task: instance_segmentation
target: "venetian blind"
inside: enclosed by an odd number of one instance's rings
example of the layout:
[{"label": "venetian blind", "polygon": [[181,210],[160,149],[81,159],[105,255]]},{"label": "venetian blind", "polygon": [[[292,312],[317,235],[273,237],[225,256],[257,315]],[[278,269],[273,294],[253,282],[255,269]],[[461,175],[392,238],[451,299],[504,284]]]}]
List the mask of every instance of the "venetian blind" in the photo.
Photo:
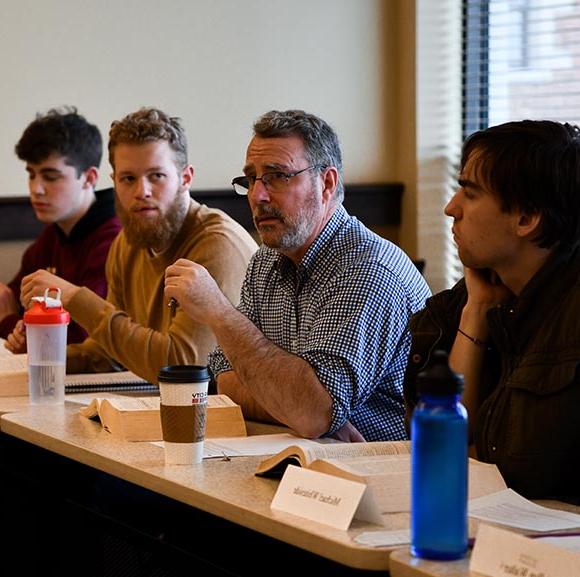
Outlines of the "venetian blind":
[{"label": "venetian blind", "polygon": [[418,240],[418,253],[426,261],[425,276],[433,292],[437,292],[452,285],[455,280],[461,276],[462,270],[450,232],[451,222],[442,210],[456,188],[457,166],[462,137],[461,126],[462,98],[462,16],[461,3],[456,0],[417,0],[417,130],[418,172],[417,196],[418,216],[417,222]]},{"label": "venetian blind", "polygon": [[418,232],[419,252],[427,262],[426,275],[433,292],[449,287],[462,275],[462,268],[450,235],[450,220],[442,214],[443,207],[455,190],[461,141],[473,131],[512,120],[528,119],[548,119],[580,124],[580,0],[465,0],[461,3],[451,0],[418,0],[418,32],[417,36],[418,72],[418,149],[419,153],[418,212]]},{"label": "venetian blind", "polygon": [[512,120],[528,119],[549,119],[563,122],[580,123],[580,2],[576,0],[464,0],[466,25],[464,104],[464,136],[478,129]]}]

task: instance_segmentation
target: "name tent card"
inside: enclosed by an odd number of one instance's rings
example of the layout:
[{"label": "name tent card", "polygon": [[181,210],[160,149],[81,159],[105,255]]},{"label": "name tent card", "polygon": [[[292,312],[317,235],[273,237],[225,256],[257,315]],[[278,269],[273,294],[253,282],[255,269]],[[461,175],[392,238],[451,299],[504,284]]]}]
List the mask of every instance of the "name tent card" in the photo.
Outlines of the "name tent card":
[{"label": "name tent card", "polygon": [[271,508],[305,518],[343,530],[347,530],[355,514],[366,488],[365,484],[352,481],[303,468],[289,465],[286,470],[271,504]]},{"label": "name tent card", "polygon": [[487,525],[480,524],[470,562],[470,571],[490,577],[580,577],[580,554],[515,533]]}]

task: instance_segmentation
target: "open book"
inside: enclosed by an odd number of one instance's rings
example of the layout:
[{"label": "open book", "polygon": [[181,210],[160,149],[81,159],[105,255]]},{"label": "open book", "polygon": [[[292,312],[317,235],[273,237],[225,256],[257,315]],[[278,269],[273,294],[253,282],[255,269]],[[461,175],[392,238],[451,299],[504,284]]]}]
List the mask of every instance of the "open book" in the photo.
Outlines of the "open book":
[{"label": "open book", "polygon": [[[85,417],[99,419],[104,428],[117,438],[132,441],[158,441],[162,440],[159,397],[118,397],[114,398],[94,398],[88,406],[83,407],[78,411]],[[247,434],[241,407],[225,395],[208,395],[205,437],[239,437]]]},{"label": "open book", "polygon": [[[348,443],[336,442],[322,443],[318,441],[310,441],[305,439],[299,444],[290,446],[276,454],[267,458],[260,462],[255,474],[259,476],[278,477],[282,476],[288,464],[309,468],[316,461],[340,460],[345,461],[351,458],[356,458],[374,456],[397,455],[398,454],[409,455],[411,450],[410,441],[388,441],[382,442]],[[321,465],[317,463],[314,468]]]},{"label": "open book", "polygon": [[[118,371],[120,372],[80,374],[65,374],[65,393],[74,393],[108,391],[129,391],[158,392],[158,386],[148,382],[130,371]],[[28,396],[28,367],[26,354],[12,355],[0,356],[0,396]]]},{"label": "open book", "polygon": [[[370,491],[367,490],[380,513],[390,513],[410,510],[410,480],[411,468],[410,441],[386,441],[384,442],[350,443],[335,443],[292,446],[260,462],[255,474],[262,476],[279,476],[289,463],[323,473],[366,484]],[[469,499],[497,492],[507,488],[497,466],[469,459]]]}]

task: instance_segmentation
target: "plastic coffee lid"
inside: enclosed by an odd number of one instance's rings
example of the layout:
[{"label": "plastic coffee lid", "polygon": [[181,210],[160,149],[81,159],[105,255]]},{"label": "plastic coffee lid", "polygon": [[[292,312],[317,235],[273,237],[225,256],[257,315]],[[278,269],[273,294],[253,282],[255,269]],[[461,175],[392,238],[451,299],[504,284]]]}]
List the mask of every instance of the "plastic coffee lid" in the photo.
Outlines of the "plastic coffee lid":
[{"label": "plastic coffee lid", "polygon": [[159,382],[168,383],[180,383],[203,382],[209,380],[209,373],[206,366],[188,365],[170,365],[161,368],[158,375]]},{"label": "plastic coffee lid", "polygon": [[[47,288],[43,297],[33,297],[31,306],[24,314],[24,323],[30,325],[39,324],[37,325],[68,324],[70,321],[70,314],[62,306],[60,298],[61,293],[59,288]],[[57,298],[49,297],[47,294],[52,291],[57,291]]]}]

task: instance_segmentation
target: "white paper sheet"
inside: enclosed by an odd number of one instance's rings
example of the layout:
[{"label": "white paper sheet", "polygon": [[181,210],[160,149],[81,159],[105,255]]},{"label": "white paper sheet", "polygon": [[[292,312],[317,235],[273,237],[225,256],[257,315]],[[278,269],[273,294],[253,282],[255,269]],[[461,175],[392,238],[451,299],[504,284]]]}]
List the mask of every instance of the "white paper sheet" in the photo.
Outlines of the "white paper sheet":
[{"label": "white paper sheet", "polygon": [[546,543],[572,551],[580,553],[580,535],[572,535],[568,536],[562,535],[557,537],[551,536],[543,536],[537,540],[543,543]]},{"label": "white paper sheet", "polygon": [[400,529],[402,530],[378,531],[369,531],[363,532],[354,538],[354,541],[362,545],[372,547],[382,547],[404,545],[410,543],[410,529]]},{"label": "white paper sheet", "polygon": [[509,489],[469,501],[469,516],[482,520],[527,530],[544,531],[550,531],[568,529],[580,527],[580,515],[562,511],[546,508],[529,501],[512,490]]},{"label": "white paper sheet", "polygon": [[[224,458],[248,456],[264,456],[273,455],[292,445],[298,445],[307,446],[321,442],[319,441],[313,441],[285,433],[280,434],[264,435],[256,435],[244,437],[213,438],[204,440],[204,459],[213,458]],[[158,441],[151,444],[163,447],[163,441]]]},{"label": "white paper sheet", "polygon": [[264,435],[258,435],[243,437],[237,437],[205,439],[204,444],[204,458],[217,458],[247,456],[259,456],[274,455],[288,447],[293,445],[310,446],[318,441],[313,441],[285,433],[280,434]]}]

